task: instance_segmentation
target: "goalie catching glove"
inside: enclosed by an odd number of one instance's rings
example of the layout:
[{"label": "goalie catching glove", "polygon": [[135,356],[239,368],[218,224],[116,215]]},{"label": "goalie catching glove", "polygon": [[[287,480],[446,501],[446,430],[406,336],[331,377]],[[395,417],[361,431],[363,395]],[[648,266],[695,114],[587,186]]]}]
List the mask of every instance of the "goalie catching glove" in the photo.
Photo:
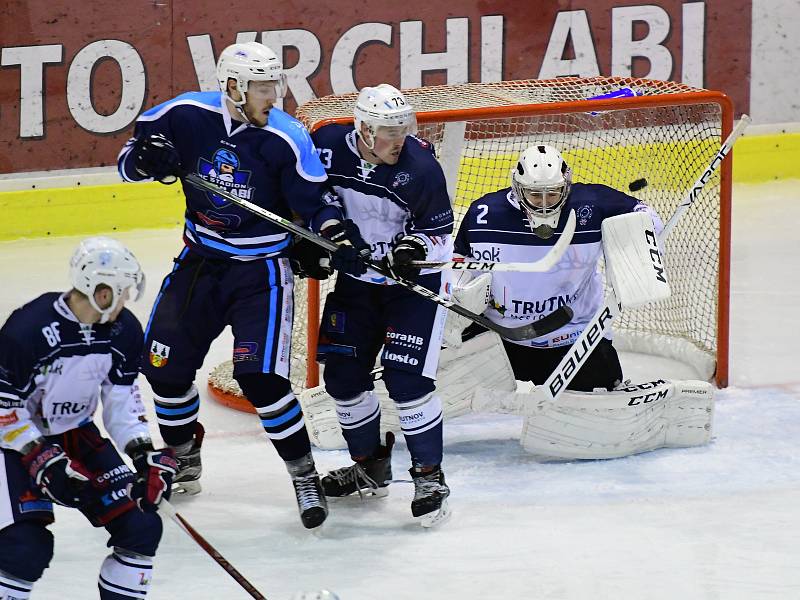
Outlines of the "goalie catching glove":
[{"label": "goalie catching glove", "polygon": [[413,265],[413,261],[424,261],[427,256],[427,247],[423,240],[416,236],[412,235],[405,235],[398,242],[387,254],[382,260],[382,265],[391,275],[394,279],[402,279],[412,281],[416,280],[420,273],[421,268]]},{"label": "goalie catching glove", "polygon": [[370,246],[363,240],[357,225],[351,220],[347,219],[343,221],[336,221],[329,225],[323,227],[321,231],[322,236],[339,245],[338,249],[331,254],[330,266],[334,269],[358,277],[367,271],[366,261],[370,256]]},{"label": "goalie catching glove", "polygon": [[156,451],[148,441],[125,450],[132,459],[136,471],[134,482],[128,487],[128,495],[143,512],[155,512],[161,500],[168,500],[171,494],[172,480],[178,469],[178,462],[171,447]]},{"label": "goalie catching glove", "polygon": [[134,167],[138,174],[146,178],[151,178],[165,184],[171,184],[177,181],[177,176],[181,169],[180,158],[176,149],[170,140],[161,134],[153,134],[149,136],[135,141],[133,151]]}]

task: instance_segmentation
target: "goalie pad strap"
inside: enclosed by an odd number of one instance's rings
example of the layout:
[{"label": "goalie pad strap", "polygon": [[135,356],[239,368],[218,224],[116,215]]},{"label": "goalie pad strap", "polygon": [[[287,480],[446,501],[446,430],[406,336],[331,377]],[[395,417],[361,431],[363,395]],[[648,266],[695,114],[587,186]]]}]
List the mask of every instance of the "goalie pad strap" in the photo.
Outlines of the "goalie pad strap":
[{"label": "goalie pad strap", "polygon": [[658,245],[655,228],[652,217],[646,212],[637,211],[604,219],[601,226],[603,247],[605,256],[607,277],[613,288],[623,308],[633,308],[649,302],[661,300],[669,297],[671,293]]}]

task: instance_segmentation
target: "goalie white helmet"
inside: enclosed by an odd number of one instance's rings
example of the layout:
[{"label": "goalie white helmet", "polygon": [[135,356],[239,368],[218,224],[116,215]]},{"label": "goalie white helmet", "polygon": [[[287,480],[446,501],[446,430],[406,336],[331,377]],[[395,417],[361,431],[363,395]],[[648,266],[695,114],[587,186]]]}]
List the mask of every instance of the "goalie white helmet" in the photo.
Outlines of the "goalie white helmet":
[{"label": "goalie white helmet", "polygon": [[523,151],[516,166],[512,169],[511,178],[512,187],[517,200],[528,218],[531,229],[539,238],[546,239],[551,237],[558,223],[560,214],[570,190],[572,179],[572,171],[562,157],[558,150],[548,145],[536,144]]},{"label": "goalie white helmet", "polygon": [[[216,72],[221,91],[238,108],[245,104],[249,83],[253,81],[276,81],[276,98],[284,97],[286,89],[286,79],[281,59],[268,47],[260,43],[254,41],[250,42],[232,44],[223,50],[217,62]],[[228,94],[228,80],[232,78],[236,80],[238,90],[242,96],[242,101],[235,101]]]},{"label": "goalie white helmet", "polygon": [[[94,309],[101,313],[101,323],[105,323],[116,308],[125,290],[129,288],[136,288],[134,300],[138,300],[144,291],[145,277],[135,256],[119,241],[106,237],[98,236],[84,239],[75,251],[70,261],[70,277],[73,287],[85,295]],[[106,285],[112,290],[112,304],[104,310],[97,305],[94,295],[97,285]]]},{"label": "goalie white helmet", "polygon": [[[365,145],[372,151],[375,144],[375,138],[379,136],[392,140],[404,139],[408,135],[414,135],[417,131],[417,124],[415,111],[400,91],[388,84],[381,84],[374,87],[365,87],[359,93],[354,110],[354,119],[355,129]],[[366,125],[366,133],[362,127],[362,124]]]}]

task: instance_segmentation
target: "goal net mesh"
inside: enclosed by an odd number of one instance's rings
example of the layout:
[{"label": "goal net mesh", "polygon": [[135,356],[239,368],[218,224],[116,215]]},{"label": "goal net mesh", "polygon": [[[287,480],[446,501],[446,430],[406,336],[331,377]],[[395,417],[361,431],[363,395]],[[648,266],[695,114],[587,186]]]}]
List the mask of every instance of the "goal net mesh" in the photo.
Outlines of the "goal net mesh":
[{"label": "goal net mesh", "polygon": [[[403,92],[418,114],[419,136],[433,143],[446,176],[456,218],[456,228],[470,203],[485,194],[510,185],[510,172],[521,152],[536,142],[557,147],[573,170],[573,182],[602,183],[635,196],[655,209],[665,223],[719,149],[722,140],[725,105],[715,94],[671,82],[616,78],[567,78],[547,81],[531,80],[424,87]],[[720,171],[716,173],[667,239],[665,262],[673,295],[665,301],[635,309],[626,309],[614,324],[616,344],[623,350],[641,351],[671,357],[693,365],[702,379],[712,377],[721,350],[718,343],[719,275],[729,265],[720,263],[720,236],[723,199]],[[308,303],[321,304],[335,281],[333,277],[319,285],[296,279],[292,377],[296,392],[306,386],[308,365],[313,365],[314,353],[306,350],[310,331],[312,346],[318,322],[309,323]],[[351,119],[356,94],[319,98],[300,107],[295,115],[312,131],[327,122]],[[226,366],[221,366],[212,385],[239,394]],[[618,99],[596,98],[621,92],[633,97]],[[578,208],[577,220],[586,216]]]}]

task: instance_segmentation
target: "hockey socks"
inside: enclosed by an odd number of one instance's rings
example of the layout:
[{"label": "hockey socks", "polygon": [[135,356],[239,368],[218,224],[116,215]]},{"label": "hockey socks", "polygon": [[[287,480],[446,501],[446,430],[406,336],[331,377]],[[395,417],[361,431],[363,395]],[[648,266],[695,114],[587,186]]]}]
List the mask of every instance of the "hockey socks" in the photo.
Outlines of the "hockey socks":
[{"label": "hockey socks", "polygon": [[160,431],[162,437],[167,444],[174,447],[192,440],[199,411],[200,400],[197,388],[192,384],[184,394],[178,396],[158,394],[163,391],[158,383],[150,382],[154,390],[154,396],[155,410]]},{"label": "hockey socks", "polygon": [[153,557],[146,556],[115,548],[113,552],[107,556],[102,565],[98,579],[98,586],[101,600],[129,600],[135,598],[140,599],[145,597],[149,589],[152,575]]},{"label": "hockey socks", "polygon": [[2,571],[0,571],[0,599],[10,598],[16,600],[28,600],[34,584],[33,582],[23,580]]}]

